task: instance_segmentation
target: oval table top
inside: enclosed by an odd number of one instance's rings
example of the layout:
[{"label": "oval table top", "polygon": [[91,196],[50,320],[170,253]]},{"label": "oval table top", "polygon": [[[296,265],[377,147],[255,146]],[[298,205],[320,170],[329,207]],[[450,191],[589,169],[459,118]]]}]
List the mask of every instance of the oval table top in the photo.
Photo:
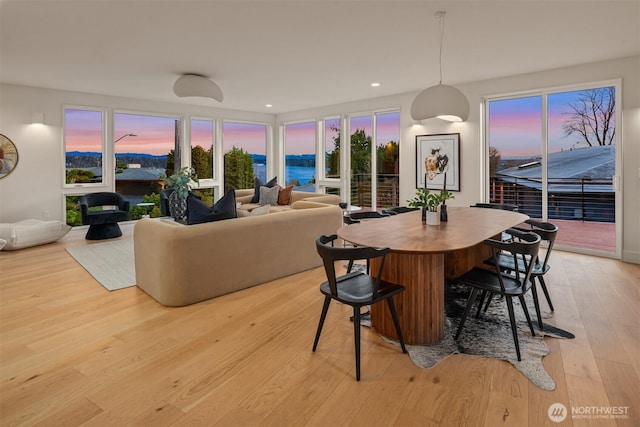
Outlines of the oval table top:
[{"label": "oval table top", "polygon": [[521,213],[496,209],[468,207],[448,207],[448,221],[436,226],[423,224],[420,210],[394,215],[388,217],[362,221],[356,224],[346,225],[340,228],[337,233],[339,237],[357,245],[377,247],[377,248],[388,247],[394,252],[415,253],[439,253],[458,250],[473,246],[527,220],[529,216]]}]

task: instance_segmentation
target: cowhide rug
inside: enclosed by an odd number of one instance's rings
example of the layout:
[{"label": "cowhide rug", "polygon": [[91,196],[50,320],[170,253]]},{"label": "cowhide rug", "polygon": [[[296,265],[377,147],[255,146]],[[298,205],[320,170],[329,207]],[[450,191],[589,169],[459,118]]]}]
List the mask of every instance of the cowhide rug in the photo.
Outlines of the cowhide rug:
[{"label": "cowhide rug", "polygon": [[[411,359],[418,367],[431,368],[450,355],[455,354],[466,354],[501,359],[509,362],[535,385],[545,390],[555,390],[555,383],[542,364],[542,358],[549,353],[549,349],[543,338],[548,337],[568,339],[574,338],[573,334],[543,322],[544,331],[539,330],[532,297],[529,291],[525,298],[537,336],[532,336],[518,298],[513,299],[522,361],[518,361],[512,336],[506,302],[498,297],[494,297],[487,311],[482,313],[476,318],[477,301],[473,306],[457,342],[453,339],[465,308],[470,289],[465,286],[447,282],[445,286],[445,338],[440,342],[429,345],[406,345]],[[540,291],[542,318],[549,318],[551,314],[544,311],[546,304],[544,297]],[[361,322],[366,326],[370,326],[370,321],[366,319]],[[400,344],[389,339],[388,341],[398,345]]]}]

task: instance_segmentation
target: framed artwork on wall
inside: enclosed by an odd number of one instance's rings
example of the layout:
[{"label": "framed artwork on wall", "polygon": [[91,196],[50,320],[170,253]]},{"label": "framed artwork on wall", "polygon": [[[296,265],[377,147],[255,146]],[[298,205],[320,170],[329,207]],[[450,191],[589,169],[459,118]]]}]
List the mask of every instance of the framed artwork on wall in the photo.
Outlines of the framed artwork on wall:
[{"label": "framed artwork on wall", "polygon": [[16,147],[12,141],[4,135],[0,134],[0,179],[1,179],[7,176],[14,170],[17,165],[18,161],[18,151]]},{"label": "framed artwork on wall", "polygon": [[460,191],[460,160],[459,133],[450,134],[416,135],[416,188],[423,188],[439,190],[445,189],[449,191]]}]

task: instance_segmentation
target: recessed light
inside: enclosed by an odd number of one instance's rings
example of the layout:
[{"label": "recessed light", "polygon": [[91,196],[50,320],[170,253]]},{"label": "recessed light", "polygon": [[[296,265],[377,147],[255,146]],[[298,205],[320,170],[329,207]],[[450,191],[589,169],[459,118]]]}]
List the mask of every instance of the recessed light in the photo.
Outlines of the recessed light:
[{"label": "recessed light", "polygon": [[372,83],[371,82],[371,87],[379,87],[380,85],[380,83],[376,82]]},{"label": "recessed light", "polygon": [[265,106],[268,108],[270,108],[274,105],[270,104],[267,104]]}]

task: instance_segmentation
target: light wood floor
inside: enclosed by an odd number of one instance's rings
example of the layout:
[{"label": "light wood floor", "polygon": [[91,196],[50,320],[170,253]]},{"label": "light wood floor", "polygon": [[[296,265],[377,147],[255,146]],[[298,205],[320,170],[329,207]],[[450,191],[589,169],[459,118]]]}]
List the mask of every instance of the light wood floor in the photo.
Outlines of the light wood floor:
[{"label": "light wood floor", "polygon": [[[543,362],[558,386],[553,392],[538,389],[506,362],[464,355],[450,356],[432,369],[419,369],[394,346],[386,344],[374,331],[363,327],[362,382],[354,380],[353,331],[348,307],[332,304],[317,353],[310,352],[323,300],[317,287],[324,278],[323,270],[317,269],[181,309],[163,307],[135,287],[108,293],[64,251],[65,246],[85,244],[82,230],[74,230],[58,243],[0,254],[0,425],[99,426],[197,426],[309,425],[406,426],[525,426],[640,425],[640,336],[639,306],[640,266],[607,259],[554,251],[548,281],[557,312],[549,322],[576,333],[575,340],[546,339],[551,351]],[[555,402],[584,411],[588,408],[629,407],[627,420],[568,418],[561,424],[551,423],[546,410]],[[131,227],[126,225],[125,234],[131,235]]]}]

